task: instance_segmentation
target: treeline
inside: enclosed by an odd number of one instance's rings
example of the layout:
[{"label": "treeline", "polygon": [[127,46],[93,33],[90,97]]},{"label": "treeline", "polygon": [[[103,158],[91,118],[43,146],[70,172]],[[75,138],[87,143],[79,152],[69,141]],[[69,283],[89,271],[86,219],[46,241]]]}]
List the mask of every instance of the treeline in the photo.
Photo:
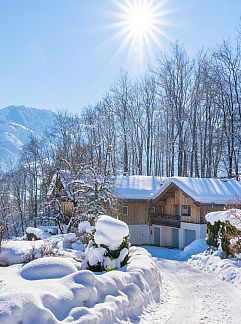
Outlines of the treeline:
[{"label": "treeline", "polygon": [[212,51],[202,51],[193,59],[189,57],[183,47],[176,43],[171,47],[170,52],[161,54],[157,65],[145,76],[140,81],[134,82],[130,80],[127,73],[123,72],[109,92],[96,106],[87,109],[79,116],[82,127],[82,145],[89,154],[89,160],[96,164],[104,172],[116,172],[120,170],[129,174],[137,174],[167,176],[215,177],[222,176],[238,176],[240,160],[241,136],[241,70],[240,39],[235,44],[225,41]]},{"label": "treeline", "polygon": [[159,54],[158,63],[142,78],[137,81],[131,80],[126,72],[122,72],[111,89],[96,106],[82,109],[78,115],[62,112],[57,113],[54,127],[48,131],[42,139],[32,137],[30,141],[24,148],[18,165],[12,170],[2,175],[0,193],[0,210],[2,219],[10,216],[14,218],[10,231],[15,232],[21,227],[22,231],[31,218],[34,224],[41,213],[46,200],[46,196],[53,174],[59,169],[69,170],[76,175],[83,166],[89,165],[103,175],[119,173],[164,176],[217,177],[221,176],[238,177],[240,171],[241,137],[241,41],[238,37],[234,43],[226,41],[212,50],[202,51],[194,58],[189,57],[183,47],[178,43],[173,44],[168,52]]}]

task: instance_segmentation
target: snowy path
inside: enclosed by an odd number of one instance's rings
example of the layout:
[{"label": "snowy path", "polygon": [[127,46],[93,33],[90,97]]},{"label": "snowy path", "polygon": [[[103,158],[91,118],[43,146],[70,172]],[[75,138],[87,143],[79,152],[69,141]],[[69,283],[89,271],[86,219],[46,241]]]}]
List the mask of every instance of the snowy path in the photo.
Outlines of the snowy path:
[{"label": "snowy path", "polygon": [[159,304],[153,305],[146,310],[139,319],[132,323],[139,323],[146,324],[150,323],[157,324],[204,324],[208,323],[213,324],[219,323],[226,324],[241,324],[241,291],[230,284],[222,282],[211,274],[202,272],[195,269],[186,263],[173,260],[156,260],[160,268],[163,277],[162,284],[164,292],[164,300]]}]

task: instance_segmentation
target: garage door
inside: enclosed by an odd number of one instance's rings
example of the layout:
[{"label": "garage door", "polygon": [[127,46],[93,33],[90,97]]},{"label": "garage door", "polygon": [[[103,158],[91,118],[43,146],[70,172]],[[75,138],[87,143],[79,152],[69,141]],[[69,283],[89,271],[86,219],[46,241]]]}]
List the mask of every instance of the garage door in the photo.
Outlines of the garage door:
[{"label": "garage door", "polygon": [[193,230],[187,230],[186,228],[185,233],[185,246],[186,246],[193,242],[196,238],[196,232]]},{"label": "garage door", "polygon": [[160,228],[156,228],[155,226],[154,231],[154,244],[160,246]]},{"label": "garage door", "polygon": [[178,248],[179,246],[179,230],[177,229],[172,228],[172,247],[174,247]]}]

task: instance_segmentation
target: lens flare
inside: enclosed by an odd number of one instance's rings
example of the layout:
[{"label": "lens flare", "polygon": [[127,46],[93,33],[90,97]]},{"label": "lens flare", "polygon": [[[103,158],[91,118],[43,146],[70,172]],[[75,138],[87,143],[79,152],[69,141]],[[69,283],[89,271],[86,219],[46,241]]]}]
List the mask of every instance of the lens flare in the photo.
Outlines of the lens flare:
[{"label": "lens flare", "polygon": [[168,2],[168,0],[113,0],[116,10],[113,12],[109,13],[114,22],[105,27],[111,28],[115,31],[114,36],[109,41],[117,42],[118,39],[119,44],[112,59],[113,61],[125,48],[126,54],[126,61],[133,61],[133,57],[136,64],[140,70],[144,65],[143,63],[150,62],[149,58],[154,56],[161,47],[163,39],[171,40],[171,38],[165,31],[166,27],[171,25],[165,17],[176,9],[168,10],[164,10],[165,6]]}]

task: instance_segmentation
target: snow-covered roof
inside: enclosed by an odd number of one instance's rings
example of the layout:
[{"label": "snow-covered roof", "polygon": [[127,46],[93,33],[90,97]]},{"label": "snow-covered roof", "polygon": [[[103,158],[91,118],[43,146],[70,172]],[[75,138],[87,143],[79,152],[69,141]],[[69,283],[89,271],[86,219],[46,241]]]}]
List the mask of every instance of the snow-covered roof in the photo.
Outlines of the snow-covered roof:
[{"label": "snow-covered roof", "polygon": [[117,193],[118,198],[123,199],[135,199],[139,200],[144,199],[153,199],[153,197],[160,189],[165,178],[150,176],[135,175],[131,176],[125,175],[115,176],[115,186],[114,184],[116,195]]},{"label": "snow-covered roof", "polygon": [[224,179],[226,180],[211,178],[201,178],[179,177],[171,177],[166,180],[163,184],[159,191],[155,194],[154,198],[156,198],[168,188],[172,184],[177,186],[197,202],[204,204],[229,204],[241,202],[241,185],[238,181],[231,179]]},{"label": "snow-covered roof", "polygon": [[143,199],[147,200],[156,198],[164,192],[172,183],[185,192],[189,196],[199,203],[208,204],[224,204],[241,202],[241,183],[232,179],[224,179],[226,180],[211,178],[201,178],[179,177],[164,178],[151,176],[140,176],[142,175],[126,176],[122,175],[115,178],[115,190],[119,199]]}]

